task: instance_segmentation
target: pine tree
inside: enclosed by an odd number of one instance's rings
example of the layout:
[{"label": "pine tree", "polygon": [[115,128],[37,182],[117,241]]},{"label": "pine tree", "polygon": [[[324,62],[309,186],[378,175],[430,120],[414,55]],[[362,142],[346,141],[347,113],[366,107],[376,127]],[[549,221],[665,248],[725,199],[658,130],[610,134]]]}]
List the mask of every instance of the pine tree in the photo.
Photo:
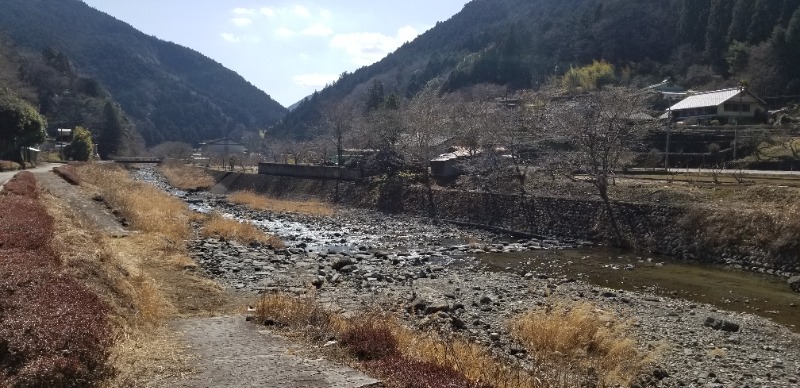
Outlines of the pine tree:
[{"label": "pine tree", "polygon": [[800,76],[800,8],[798,8],[792,16],[788,25],[785,37],[785,57],[787,62],[786,65],[787,70],[795,76]]},{"label": "pine tree", "polygon": [[781,10],[779,22],[781,26],[785,28],[788,27],[790,21],[794,13],[800,6],[800,0],[784,0]]},{"label": "pine tree", "polygon": [[709,14],[710,0],[681,0],[680,13],[676,36],[678,43],[690,43],[694,48],[702,49],[705,44],[706,27]]},{"label": "pine tree", "polygon": [[727,36],[726,31],[731,23],[732,13],[728,0],[712,0],[709,13],[708,26],[706,32],[706,54],[709,62],[716,71],[721,73],[725,73],[727,69],[727,63],[725,58],[725,54],[727,50]]},{"label": "pine tree", "polygon": [[732,20],[728,32],[728,43],[730,44],[735,41],[744,42],[748,39],[748,30],[751,22],[755,4],[755,0],[737,0],[732,9]]},{"label": "pine tree", "polygon": [[782,4],[775,0],[757,0],[754,7],[753,16],[748,31],[748,39],[751,44],[757,44],[767,40],[770,36],[779,18],[780,9]]}]

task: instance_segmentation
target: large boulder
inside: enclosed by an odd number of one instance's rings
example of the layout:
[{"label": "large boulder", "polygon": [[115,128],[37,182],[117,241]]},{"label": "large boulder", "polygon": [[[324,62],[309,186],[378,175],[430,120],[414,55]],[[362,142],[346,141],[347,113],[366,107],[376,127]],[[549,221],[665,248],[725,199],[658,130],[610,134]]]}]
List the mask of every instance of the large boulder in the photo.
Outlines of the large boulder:
[{"label": "large boulder", "polygon": [[793,291],[798,292],[800,293],[800,276],[797,276],[793,277],[788,280],[788,284]]}]

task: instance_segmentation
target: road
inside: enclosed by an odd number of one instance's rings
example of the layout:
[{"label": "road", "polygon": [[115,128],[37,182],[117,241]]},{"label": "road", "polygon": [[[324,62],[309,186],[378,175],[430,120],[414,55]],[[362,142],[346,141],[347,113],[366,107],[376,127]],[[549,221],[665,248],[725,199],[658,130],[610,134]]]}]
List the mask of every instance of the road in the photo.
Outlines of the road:
[{"label": "road", "polygon": [[[50,171],[55,167],[59,165],[55,163],[47,163],[33,169],[23,170],[22,171],[28,171],[33,173]],[[8,171],[10,172],[0,172],[0,188],[9,180],[15,175],[21,171]]]},{"label": "road", "polygon": [[[714,173],[721,174],[732,174],[755,175],[780,176],[800,176],[800,171],[761,170],[750,170],[728,169],[713,169],[691,168],[670,168],[668,172],[679,174],[710,174]],[[652,169],[638,168],[634,168],[629,171],[641,173],[647,173],[649,172],[660,173],[664,172],[663,168],[654,170]]]}]

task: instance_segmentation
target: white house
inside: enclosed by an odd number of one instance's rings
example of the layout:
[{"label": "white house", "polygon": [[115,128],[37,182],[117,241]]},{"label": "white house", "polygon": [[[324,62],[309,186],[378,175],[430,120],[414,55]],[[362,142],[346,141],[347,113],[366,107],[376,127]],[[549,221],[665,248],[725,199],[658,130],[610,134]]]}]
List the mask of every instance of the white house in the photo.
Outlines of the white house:
[{"label": "white house", "polygon": [[760,115],[767,112],[767,104],[757,96],[742,88],[732,88],[721,90],[697,93],[690,95],[675,105],[671,106],[663,118],[667,118],[671,115],[673,120],[680,121],[689,119],[708,120],[718,120],[722,123],[729,123],[743,120],[752,121]]}]

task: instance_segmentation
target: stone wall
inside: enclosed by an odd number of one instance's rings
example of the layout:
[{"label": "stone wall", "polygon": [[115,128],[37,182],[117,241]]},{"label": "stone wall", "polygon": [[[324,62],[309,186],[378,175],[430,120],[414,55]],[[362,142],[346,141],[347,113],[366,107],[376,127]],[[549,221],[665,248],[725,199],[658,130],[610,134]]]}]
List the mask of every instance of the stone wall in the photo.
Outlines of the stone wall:
[{"label": "stone wall", "polygon": [[607,207],[602,201],[447,190],[408,185],[400,179],[361,181],[345,181],[309,179],[225,172],[213,172],[218,183],[211,191],[222,195],[229,191],[250,190],[283,199],[320,199],[348,206],[374,209],[389,213],[402,213],[453,221],[518,232],[543,238],[600,242],[621,242],[637,250],[663,254],[684,260],[730,265],[757,272],[767,272],[785,276],[800,272],[800,263],[797,253],[771,254],[766,247],[727,244],[718,246],[703,237],[706,225],[692,221],[710,218],[702,210],[652,204],[614,202]]}]

